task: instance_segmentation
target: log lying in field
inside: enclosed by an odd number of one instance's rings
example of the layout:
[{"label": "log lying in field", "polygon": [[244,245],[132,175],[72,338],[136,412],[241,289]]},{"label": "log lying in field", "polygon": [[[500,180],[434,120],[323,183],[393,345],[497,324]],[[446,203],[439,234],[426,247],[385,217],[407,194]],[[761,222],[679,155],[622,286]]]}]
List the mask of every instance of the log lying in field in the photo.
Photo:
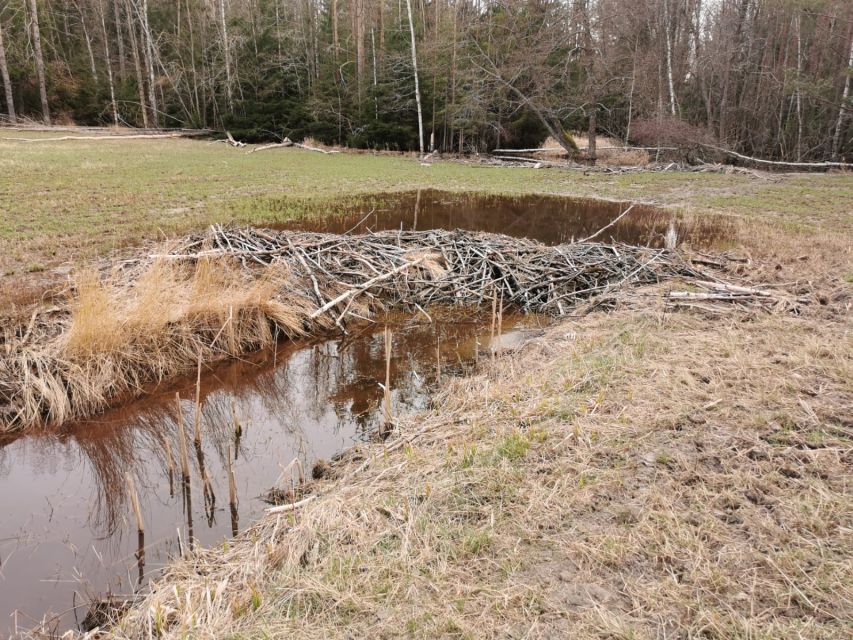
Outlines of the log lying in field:
[{"label": "log lying in field", "polygon": [[269,346],[281,337],[295,338],[345,329],[349,320],[366,319],[386,307],[423,308],[432,304],[483,305],[499,294],[508,308],[558,316],[571,312],[578,303],[629,287],[672,279],[708,280],[675,251],[592,242],[551,246],[505,236],[461,231],[391,231],[357,236],[214,227],[205,233],[189,237],[165,247],[161,252],[116,264],[109,270],[79,278],[73,298],[47,322],[32,321],[6,342],[0,365],[0,432],[46,424],[54,425],[100,412],[109,405],[142,393],[145,386],[194,369],[201,357],[205,362],[231,357]]}]

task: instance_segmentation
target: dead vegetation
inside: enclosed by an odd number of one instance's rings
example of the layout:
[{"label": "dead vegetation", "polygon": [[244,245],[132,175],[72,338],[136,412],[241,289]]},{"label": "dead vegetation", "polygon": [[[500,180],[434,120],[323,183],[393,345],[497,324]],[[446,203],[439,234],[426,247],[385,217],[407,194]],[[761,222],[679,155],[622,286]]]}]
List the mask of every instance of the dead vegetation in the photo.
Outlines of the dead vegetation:
[{"label": "dead vegetation", "polygon": [[636,286],[678,279],[695,282],[705,294],[685,292],[677,303],[797,304],[797,300],[781,300],[771,292],[729,285],[702,271],[675,251],[592,242],[593,235],[581,242],[551,247],[505,236],[459,231],[387,232],[358,235],[339,235],[212,227],[208,233],[189,237],[147,257],[120,262],[104,272],[80,275],[71,302],[41,319],[36,311],[27,326],[7,331],[0,368],[0,424],[5,431],[46,424],[53,425],[97,413],[118,400],[142,393],[146,386],[194,368],[199,359],[205,362],[267,347],[279,338],[321,334],[334,328],[344,330],[349,319],[364,319],[388,305],[423,311],[431,304],[486,304],[498,295],[506,308],[563,316],[589,301],[586,310]]},{"label": "dead vegetation", "polygon": [[647,309],[639,314],[625,311],[564,323],[473,377],[450,382],[429,413],[401,419],[397,432],[383,444],[361,445],[332,467],[330,478],[312,484],[313,500],[263,521],[223,548],[196,551],[174,565],[108,634],[110,638],[249,637],[364,637],[837,638],[846,635],[853,608],[850,547],[851,395],[851,365],[847,324],[771,314],[748,315],[710,324],[701,317]]}]

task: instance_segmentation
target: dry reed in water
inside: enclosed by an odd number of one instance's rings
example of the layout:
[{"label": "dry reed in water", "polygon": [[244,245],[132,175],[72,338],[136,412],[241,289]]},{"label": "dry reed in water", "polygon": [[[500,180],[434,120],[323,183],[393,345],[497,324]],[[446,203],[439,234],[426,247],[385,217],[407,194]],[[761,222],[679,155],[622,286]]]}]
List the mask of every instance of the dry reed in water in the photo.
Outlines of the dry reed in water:
[{"label": "dry reed in water", "polygon": [[234,454],[234,446],[229,444],[227,462],[227,472],[229,487],[229,502],[233,510],[237,505],[237,494],[235,473],[233,464]]},{"label": "dry reed in water", "polygon": [[199,350],[197,369],[197,373],[195,394],[194,415],[194,441],[197,447],[201,445],[201,380],[202,358],[201,350]]},{"label": "dry reed in water", "polygon": [[143,518],[137,492],[135,486],[135,484],[129,472],[125,476],[132,507],[135,515],[137,526],[137,530],[142,534],[145,530]]},{"label": "dry reed in water", "polygon": [[384,331],[385,363],[385,381],[383,391],[383,402],[384,430],[390,430],[393,426],[393,418],[392,413],[390,381],[391,381],[391,365],[392,343],[392,333],[387,326]]},{"label": "dry reed in water", "polygon": [[184,428],[183,411],[181,403],[180,394],[176,393],[175,397],[176,405],[176,413],[177,431],[182,473],[184,483],[188,483],[190,476],[189,469],[188,450],[185,431]]}]

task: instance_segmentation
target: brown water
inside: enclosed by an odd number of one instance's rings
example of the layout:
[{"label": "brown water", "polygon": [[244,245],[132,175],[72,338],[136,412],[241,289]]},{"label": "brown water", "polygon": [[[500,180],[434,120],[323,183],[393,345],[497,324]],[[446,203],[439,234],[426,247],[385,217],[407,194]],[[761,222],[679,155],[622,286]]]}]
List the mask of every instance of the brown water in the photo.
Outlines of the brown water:
[{"label": "brown water", "polygon": [[[541,195],[507,196],[423,190],[397,193],[374,194],[352,198],[347,203],[326,209],[324,215],[269,226],[280,229],[294,229],[336,233],[377,231],[394,229],[425,230],[438,228],[482,231],[532,239],[548,244],[558,244],[587,238],[606,226],[628,207],[628,203]],[[676,231],[679,242],[686,241],[695,247],[710,247],[731,236],[731,224],[718,217],[689,220],[677,213],[646,205],[635,205],[630,212],[616,224],[595,237],[596,241],[607,242],[611,241],[659,247],[664,245],[664,237],[670,226]],[[268,216],[278,211],[287,212],[287,200],[264,199],[255,205]]]},{"label": "brown water", "polygon": [[[47,621],[58,631],[79,627],[93,598],[134,593],[193,540],[196,544],[217,545],[259,517],[266,506],[261,497],[278,481],[282,467],[298,456],[308,470],[316,459],[330,457],[374,433],[380,423],[385,365],[383,325],[391,326],[394,336],[391,383],[394,412],[410,412],[426,407],[440,367],[443,375],[462,375],[489,351],[490,319],[473,310],[430,310],[434,318],[395,315],[342,339],[283,344],[278,349],[206,369],[201,384],[202,446],[197,450],[190,441],[191,484],[187,493],[178,478],[170,476],[165,441],[177,459],[175,392],[180,392],[186,430],[192,434],[195,376],[153,389],[150,396],[86,422],[66,426],[57,432],[0,440],[0,637]],[[336,216],[298,223],[289,227],[336,232],[405,228],[466,228],[505,233],[555,243],[592,234],[624,210],[624,205],[541,197],[505,198],[426,192],[366,197],[340,207]],[[711,223],[689,226],[671,215],[641,206],[599,238],[658,245],[670,223],[693,244],[708,245],[724,237],[727,230]],[[508,345],[537,330],[539,319],[506,316],[501,344]],[[124,474],[130,474],[138,491],[145,525],[144,541],[138,538]],[[230,446],[235,449],[238,507],[233,512],[228,505],[227,463]],[[211,478],[212,497],[203,490],[203,476]],[[235,415],[242,428],[239,436],[235,428]]]}]

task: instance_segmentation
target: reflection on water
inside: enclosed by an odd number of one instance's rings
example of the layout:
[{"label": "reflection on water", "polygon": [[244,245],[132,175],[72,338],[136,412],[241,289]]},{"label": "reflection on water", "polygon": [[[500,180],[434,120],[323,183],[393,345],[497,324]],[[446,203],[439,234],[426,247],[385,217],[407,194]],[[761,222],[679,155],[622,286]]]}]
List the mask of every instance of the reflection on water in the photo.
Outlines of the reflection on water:
[{"label": "reflection on water", "polygon": [[[447,192],[435,190],[421,190],[412,192],[377,194],[356,198],[341,206],[324,209],[322,216],[313,216],[301,221],[272,225],[276,228],[343,233],[354,230],[359,232],[398,229],[428,230],[437,228],[482,231],[527,238],[553,245],[587,238],[607,225],[628,207],[628,203],[541,195],[507,196]],[[732,235],[733,227],[721,217],[706,217],[688,220],[682,215],[651,206],[635,205],[629,214],[595,238],[604,242],[612,241],[662,247],[668,230],[672,228],[680,242],[687,241],[695,247],[707,247]],[[285,211],[287,201],[267,198],[255,205],[268,216],[280,208]]]},{"label": "reflection on water", "polygon": [[[217,544],[259,516],[265,505],[260,499],[295,457],[307,468],[318,458],[328,458],[374,432],[381,419],[380,404],[385,373],[384,340],[380,325],[341,339],[287,345],[206,370],[200,386],[202,445],[193,445],[195,376],[160,386],[146,399],[54,433],[33,434],[0,442],[0,635],[36,625],[46,616],[60,630],[78,627],[86,612],[86,600],[106,594],[130,594],[190,543]],[[288,224],[288,228],[334,232],[392,229],[465,228],[526,237],[554,244],[588,236],[608,224],[625,208],[624,204],[533,196],[509,198],[430,191],[364,197],[337,208],[338,215]],[[475,359],[475,343],[489,343],[490,319],[472,313],[429,310],[445,317],[431,325],[422,314],[415,318],[389,317],[394,333],[391,385],[393,411],[412,411],[424,407],[440,361],[442,373],[463,373]],[[668,229],[695,246],[708,246],[726,237],[731,231],[717,219],[689,223],[674,214],[640,206],[596,239],[662,245]],[[181,394],[180,415],[188,435],[189,484],[180,480],[177,393]],[[140,536],[129,505],[128,475],[138,494],[146,533]],[[233,461],[238,503],[233,511],[229,504],[228,461]],[[519,318],[506,317],[504,340],[516,339],[522,332]],[[283,202],[265,198],[257,204],[273,212]]]},{"label": "reflection on water", "polygon": [[[300,457],[307,470],[317,458],[328,458],[375,431],[381,420],[380,404],[385,373],[383,325],[388,324],[393,332],[391,383],[394,412],[424,408],[440,362],[444,374],[459,374],[472,365],[477,340],[483,353],[488,349],[490,320],[458,310],[439,312],[453,317],[430,325],[426,318],[389,317],[386,322],[340,339],[297,345],[291,344],[235,362],[225,363],[203,373],[201,387],[202,447],[193,444],[195,376],[179,380],[142,400],[84,423],[71,425],[57,434],[36,434],[0,443],[0,563],[0,636],[14,628],[14,610],[21,628],[31,627],[46,614],[57,616],[57,629],[75,628],[86,614],[86,606],[73,609],[95,595],[131,593],[192,539],[201,544],[216,544],[259,516],[266,505],[261,498],[293,458]],[[182,417],[187,435],[190,481],[186,487],[181,480],[175,392],[180,393]],[[145,530],[142,556],[125,475],[130,474],[139,497]],[[229,450],[233,450],[238,504],[232,515],[227,476]],[[517,326],[521,318],[506,317],[504,344],[530,330]],[[527,317],[525,326],[537,321]]]}]

